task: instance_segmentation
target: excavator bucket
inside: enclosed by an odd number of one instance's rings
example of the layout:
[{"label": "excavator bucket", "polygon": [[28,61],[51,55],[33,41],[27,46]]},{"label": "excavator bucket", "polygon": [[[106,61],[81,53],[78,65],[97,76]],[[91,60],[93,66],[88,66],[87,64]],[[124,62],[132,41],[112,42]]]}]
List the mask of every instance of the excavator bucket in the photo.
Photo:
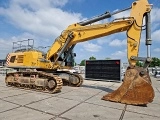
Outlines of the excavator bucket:
[{"label": "excavator bucket", "polygon": [[124,104],[139,105],[145,105],[153,101],[154,95],[154,91],[152,87],[151,82],[149,75],[147,71],[140,67],[132,67],[134,68],[128,67],[128,69],[126,71],[123,83],[122,84],[119,88],[111,93],[108,94],[102,97],[102,100],[110,101],[115,102],[119,102]]}]

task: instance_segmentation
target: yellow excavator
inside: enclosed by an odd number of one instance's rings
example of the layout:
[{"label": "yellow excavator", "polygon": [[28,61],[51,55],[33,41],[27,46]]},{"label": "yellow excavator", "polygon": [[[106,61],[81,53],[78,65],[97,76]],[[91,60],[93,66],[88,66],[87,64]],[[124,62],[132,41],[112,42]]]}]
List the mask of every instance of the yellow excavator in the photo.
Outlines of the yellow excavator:
[{"label": "yellow excavator", "polygon": [[[83,83],[83,79],[80,75],[66,71],[64,70],[70,68],[73,64],[73,60],[75,56],[73,49],[77,43],[87,41],[106,36],[117,33],[126,31],[127,41],[127,51],[129,66],[125,73],[124,80],[121,86],[116,90],[102,97],[103,100],[124,103],[124,104],[141,105],[147,104],[153,101],[154,96],[154,92],[148,72],[148,67],[152,60],[150,55],[151,37],[151,26],[150,13],[152,5],[148,3],[148,0],[138,0],[134,1],[130,7],[122,10],[111,13],[107,12],[94,18],[70,25],[67,29],[63,31],[59,37],[55,39],[55,40],[46,54],[44,52],[34,49],[33,46],[28,44],[28,48],[22,49],[23,45],[19,44],[20,49],[14,51],[8,54],[6,58],[8,67],[12,68],[17,69],[17,72],[7,73],[5,80],[7,86],[13,86],[32,89],[40,90],[45,92],[54,93],[58,92],[61,90],[63,83],[71,86],[79,86]],[[139,57],[138,55],[141,35],[142,29],[143,31],[145,26],[146,34],[147,57]],[[96,23],[96,22],[110,17],[126,10],[130,10],[130,16],[128,17],[117,18],[110,22],[101,24]],[[144,66],[140,67],[136,66],[137,61],[144,61]],[[145,21],[145,25],[143,25],[143,20]]]}]

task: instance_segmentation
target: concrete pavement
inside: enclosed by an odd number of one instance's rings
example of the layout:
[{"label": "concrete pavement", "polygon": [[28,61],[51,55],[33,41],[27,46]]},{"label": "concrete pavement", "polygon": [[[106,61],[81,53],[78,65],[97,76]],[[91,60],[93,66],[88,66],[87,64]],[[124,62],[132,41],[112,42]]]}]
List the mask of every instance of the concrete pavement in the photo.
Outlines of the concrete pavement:
[{"label": "concrete pavement", "polygon": [[102,96],[118,88],[122,83],[109,82],[97,81],[93,81],[85,80],[83,85],[80,87],[73,87],[63,86],[61,93],[53,94],[43,93],[30,90],[20,89],[12,87],[6,87],[4,81],[4,77],[0,75],[0,120],[121,120],[160,120],[160,79],[154,78],[152,77],[153,86],[155,91],[155,97],[153,102],[144,107],[128,105],[127,106],[123,104],[110,102],[101,100]]}]

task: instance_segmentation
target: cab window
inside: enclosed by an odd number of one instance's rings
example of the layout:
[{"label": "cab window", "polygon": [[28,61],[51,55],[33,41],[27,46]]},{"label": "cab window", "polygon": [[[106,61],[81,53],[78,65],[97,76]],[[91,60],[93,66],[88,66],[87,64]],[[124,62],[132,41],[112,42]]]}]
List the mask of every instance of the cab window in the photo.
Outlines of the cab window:
[{"label": "cab window", "polygon": [[14,63],[16,56],[13,56],[10,58],[10,62]]}]

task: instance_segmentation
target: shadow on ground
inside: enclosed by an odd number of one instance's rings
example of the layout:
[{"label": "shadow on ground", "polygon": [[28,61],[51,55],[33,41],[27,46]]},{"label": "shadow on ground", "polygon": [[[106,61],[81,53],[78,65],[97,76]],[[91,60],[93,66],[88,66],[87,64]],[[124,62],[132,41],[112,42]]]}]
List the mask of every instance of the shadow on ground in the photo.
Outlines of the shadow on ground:
[{"label": "shadow on ground", "polygon": [[81,85],[81,87],[91,88],[96,89],[98,89],[106,92],[110,92],[115,91],[111,89],[106,87],[98,86],[85,85]]}]

